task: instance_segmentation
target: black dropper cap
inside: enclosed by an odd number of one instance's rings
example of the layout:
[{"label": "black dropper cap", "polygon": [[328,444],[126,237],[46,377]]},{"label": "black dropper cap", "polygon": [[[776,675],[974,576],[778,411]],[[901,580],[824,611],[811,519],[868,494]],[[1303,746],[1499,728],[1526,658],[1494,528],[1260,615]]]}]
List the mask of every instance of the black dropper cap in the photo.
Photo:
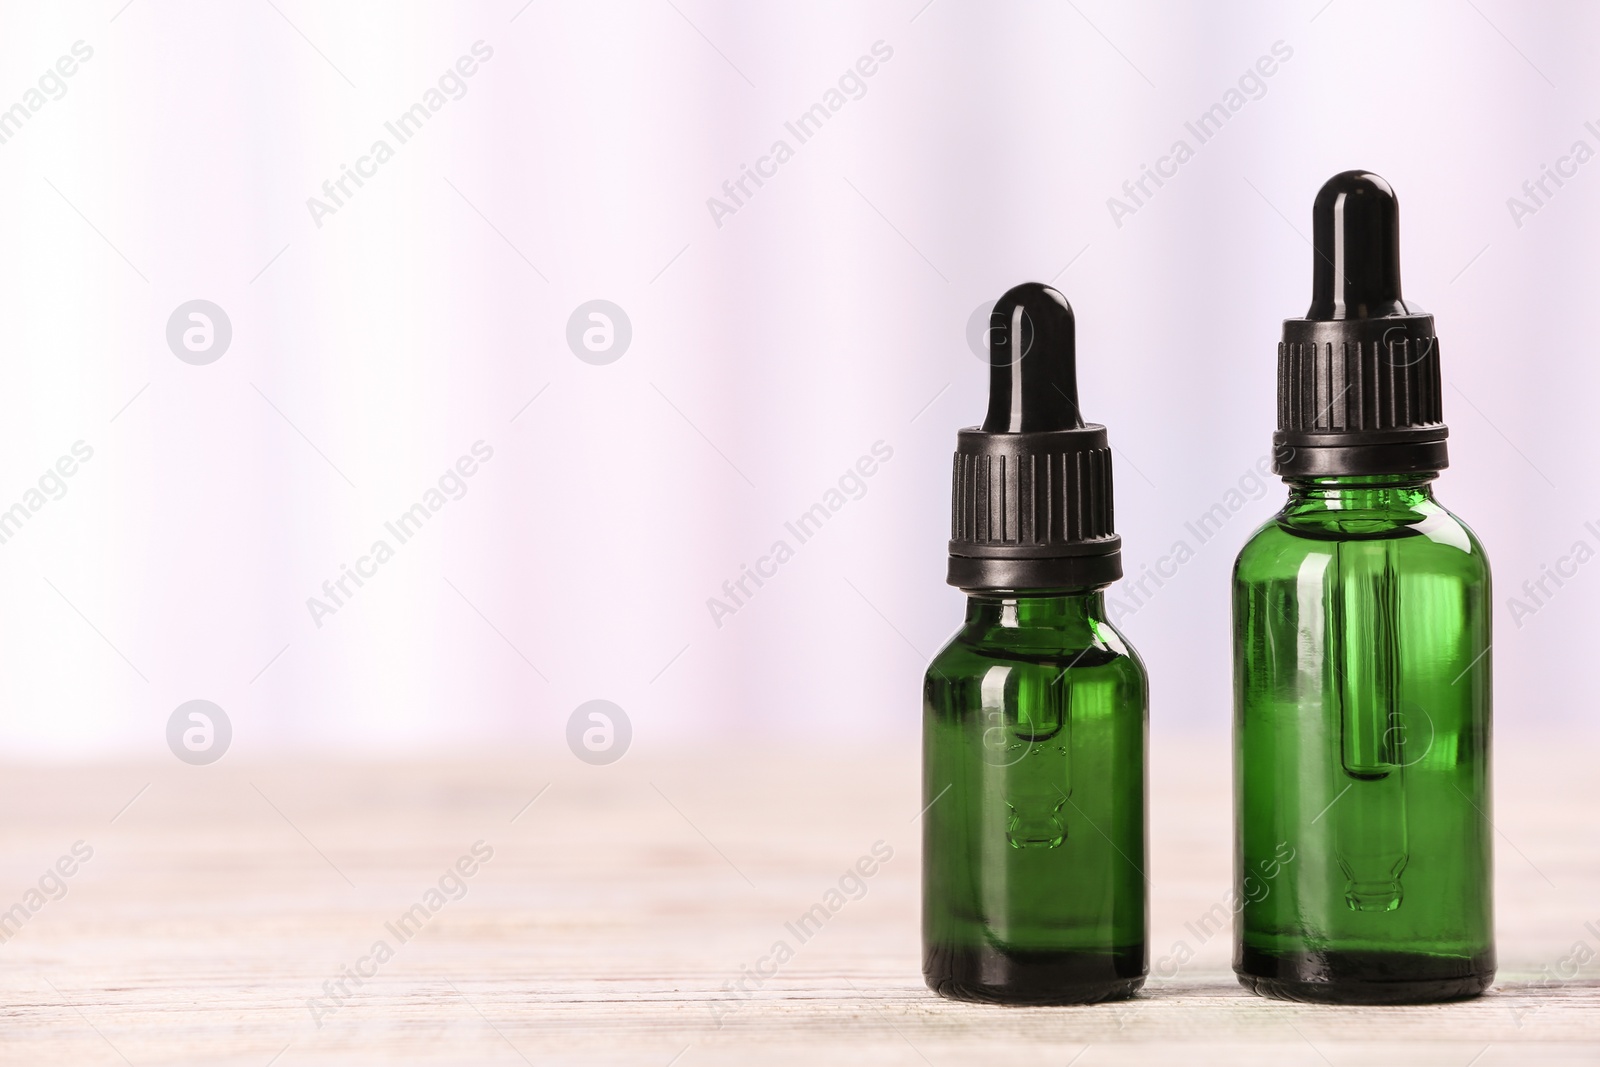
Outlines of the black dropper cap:
[{"label": "black dropper cap", "polygon": [[1121,578],[1120,537],[1113,532],[1111,455],[1104,426],[1083,423],[1077,403],[1074,313],[1063,295],[1047,285],[1028,282],[1011,289],[994,305],[989,328],[990,397],[983,426],[959,430],[954,466],[948,583],[972,593],[1093,588]]},{"label": "black dropper cap", "polygon": [[1312,303],[1304,318],[1285,319],[1278,354],[1278,431],[1275,435],[1275,471],[1286,478],[1391,474],[1443,470],[1448,464],[1442,409],[1439,352],[1433,317],[1402,298],[1400,277],[1398,199],[1387,181],[1368,171],[1352,170],[1333,176],[1320,189],[1313,207],[1314,262]]}]

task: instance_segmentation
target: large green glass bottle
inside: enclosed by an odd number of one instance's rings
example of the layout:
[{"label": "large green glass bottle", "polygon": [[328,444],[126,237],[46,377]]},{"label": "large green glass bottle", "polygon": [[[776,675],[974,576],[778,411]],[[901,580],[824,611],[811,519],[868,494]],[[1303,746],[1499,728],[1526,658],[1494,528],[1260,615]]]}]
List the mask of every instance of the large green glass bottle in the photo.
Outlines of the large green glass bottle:
[{"label": "large green glass bottle", "polygon": [[1234,966],[1244,986],[1270,997],[1343,1003],[1405,1003],[1454,999],[1482,993],[1494,978],[1489,770],[1491,689],[1490,572],[1482,547],[1467,526],[1433,500],[1432,483],[1447,463],[1434,320],[1400,298],[1397,201],[1387,183],[1365,172],[1346,172],[1324,185],[1313,212],[1316,256],[1313,305],[1305,318],[1287,320],[1279,357],[1279,424],[1275,468],[1290,485],[1289,503],[1244,546],[1234,570],[1236,885],[1240,905]]},{"label": "large green glass bottle", "polygon": [[968,592],[966,623],[929,666],[924,687],[923,937],[925,978],[930,988],[948,997],[1016,1004],[1086,1003],[1132,995],[1146,975],[1145,785],[1147,681],[1142,663],[1106,618],[1102,591],[1121,574],[1120,543],[1112,525],[1110,453],[1104,427],[1084,424],[1077,413],[1072,310],[1056,290],[1030,283],[1005,294],[992,317],[990,408],[983,427],[961,431],[956,457],[949,582]]}]

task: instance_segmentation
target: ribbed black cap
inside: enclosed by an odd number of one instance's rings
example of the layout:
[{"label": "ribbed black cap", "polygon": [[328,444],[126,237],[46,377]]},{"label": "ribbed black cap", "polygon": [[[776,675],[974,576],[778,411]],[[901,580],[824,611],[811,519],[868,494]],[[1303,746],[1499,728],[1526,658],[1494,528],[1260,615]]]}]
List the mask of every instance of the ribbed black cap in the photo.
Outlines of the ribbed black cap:
[{"label": "ribbed black cap", "polygon": [[1285,319],[1278,354],[1278,430],[1275,436],[1275,471],[1286,478],[1441,471],[1448,463],[1442,408],[1439,349],[1432,316],[1403,301],[1400,278],[1398,200],[1390,184],[1371,172],[1352,170],[1333,176],[1319,191],[1313,209],[1314,266],[1313,299],[1305,318]]},{"label": "ribbed black cap", "polygon": [[1070,305],[1059,291],[1039,283],[1023,283],[1005,294],[992,311],[989,332],[990,397],[984,424],[959,431],[954,463],[948,583],[970,592],[1077,589],[1107,585],[1121,577],[1120,540],[1113,528],[1111,455],[1104,426],[1083,423],[1079,413],[1075,369],[1075,319]]}]

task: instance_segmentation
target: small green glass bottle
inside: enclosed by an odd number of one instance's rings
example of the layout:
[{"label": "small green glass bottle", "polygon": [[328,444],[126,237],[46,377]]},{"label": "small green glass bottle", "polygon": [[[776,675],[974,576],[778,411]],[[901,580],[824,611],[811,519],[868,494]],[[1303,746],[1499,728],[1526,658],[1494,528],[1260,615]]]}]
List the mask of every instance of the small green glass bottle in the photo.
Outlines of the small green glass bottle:
[{"label": "small green glass bottle", "polygon": [[966,623],[929,666],[924,683],[923,973],[930,988],[948,997],[1012,1004],[1089,1003],[1133,995],[1146,975],[1145,787],[1147,680],[1142,662],[1107,620],[1102,590],[1121,576],[1120,539],[1113,531],[1111,457],[1104,426],[1085,425],[1078,413],[1073,312],[1060,292],[1032,282],[1009,291],[994,308],[990,330],[990,403],[984,424],[958,434],[948,581],[968,593]]},{"label": "small green glass bottle", "polygon": [[1319,192],[1314,209],[1314,298],[1305,319],[1286,319],[1279,354],[1279,420],[1274,467],[1290,486],[1289,503],[1243,547],[1234,570],[1236,890],[1240,904],[1234,967],[1245,987],[1272,998],[1339,1003],[1418,1003],[1476,996],[1494,979],[1489,768],[1491,692],[1490,571],[1482,547],[1466,525],[1434,501],[1431,484],[1447,463],[1434,319],[1400,297],[1397,198],[1378,176],[1353,170],[1333,177]]}]

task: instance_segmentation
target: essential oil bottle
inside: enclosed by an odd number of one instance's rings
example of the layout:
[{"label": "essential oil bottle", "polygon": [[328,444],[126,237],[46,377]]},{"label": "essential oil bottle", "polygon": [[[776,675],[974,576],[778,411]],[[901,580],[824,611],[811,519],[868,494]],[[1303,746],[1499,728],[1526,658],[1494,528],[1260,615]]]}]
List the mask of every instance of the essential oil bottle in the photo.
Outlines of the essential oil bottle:
[{"label": "essential oil bottle", "polygon": [[930,664],[924,683],[923,937],[925,978],[930,988],[948,997],[1011,1004],[1073,1004],[1128,997],[1142,985],[1147,971],[1146,792],[1147,676],[1141,661],[1107,619],[1103,591],[1121,576],[1120,543],[1112,522],[1112,458],[1104,426],[1083,423],[1077,402],[1074,315],[1066,299],[1053,288],[1030,282],[1008,291],[993,309],[989,333],[990,395],[984,424],[960,431],[955,456],[948,582],[968,594],[965,624]]},{"label": "essential oil bottle", "polygon": [[1490,799],[1491,605],[1489,564],[1473,531],[1434,500],[1433,482],[1447,465],[1438,344],[1432,317],[1401,295],[1397,197],[1383,178],[1351,170],[1329,179],[1315,199],[1313,300],[1305,317],[1285,320],[1278,355],[1278,427],[1274,467],[1289,486],[1288,503],[1242,548],[1233,575],[1235,723],[1236,890],[1242,906],[1236,926],[1235,969],[1243,985],[1265,997],[1351,1004],[1417,1003],[1475,997],[1493,980]]}]

